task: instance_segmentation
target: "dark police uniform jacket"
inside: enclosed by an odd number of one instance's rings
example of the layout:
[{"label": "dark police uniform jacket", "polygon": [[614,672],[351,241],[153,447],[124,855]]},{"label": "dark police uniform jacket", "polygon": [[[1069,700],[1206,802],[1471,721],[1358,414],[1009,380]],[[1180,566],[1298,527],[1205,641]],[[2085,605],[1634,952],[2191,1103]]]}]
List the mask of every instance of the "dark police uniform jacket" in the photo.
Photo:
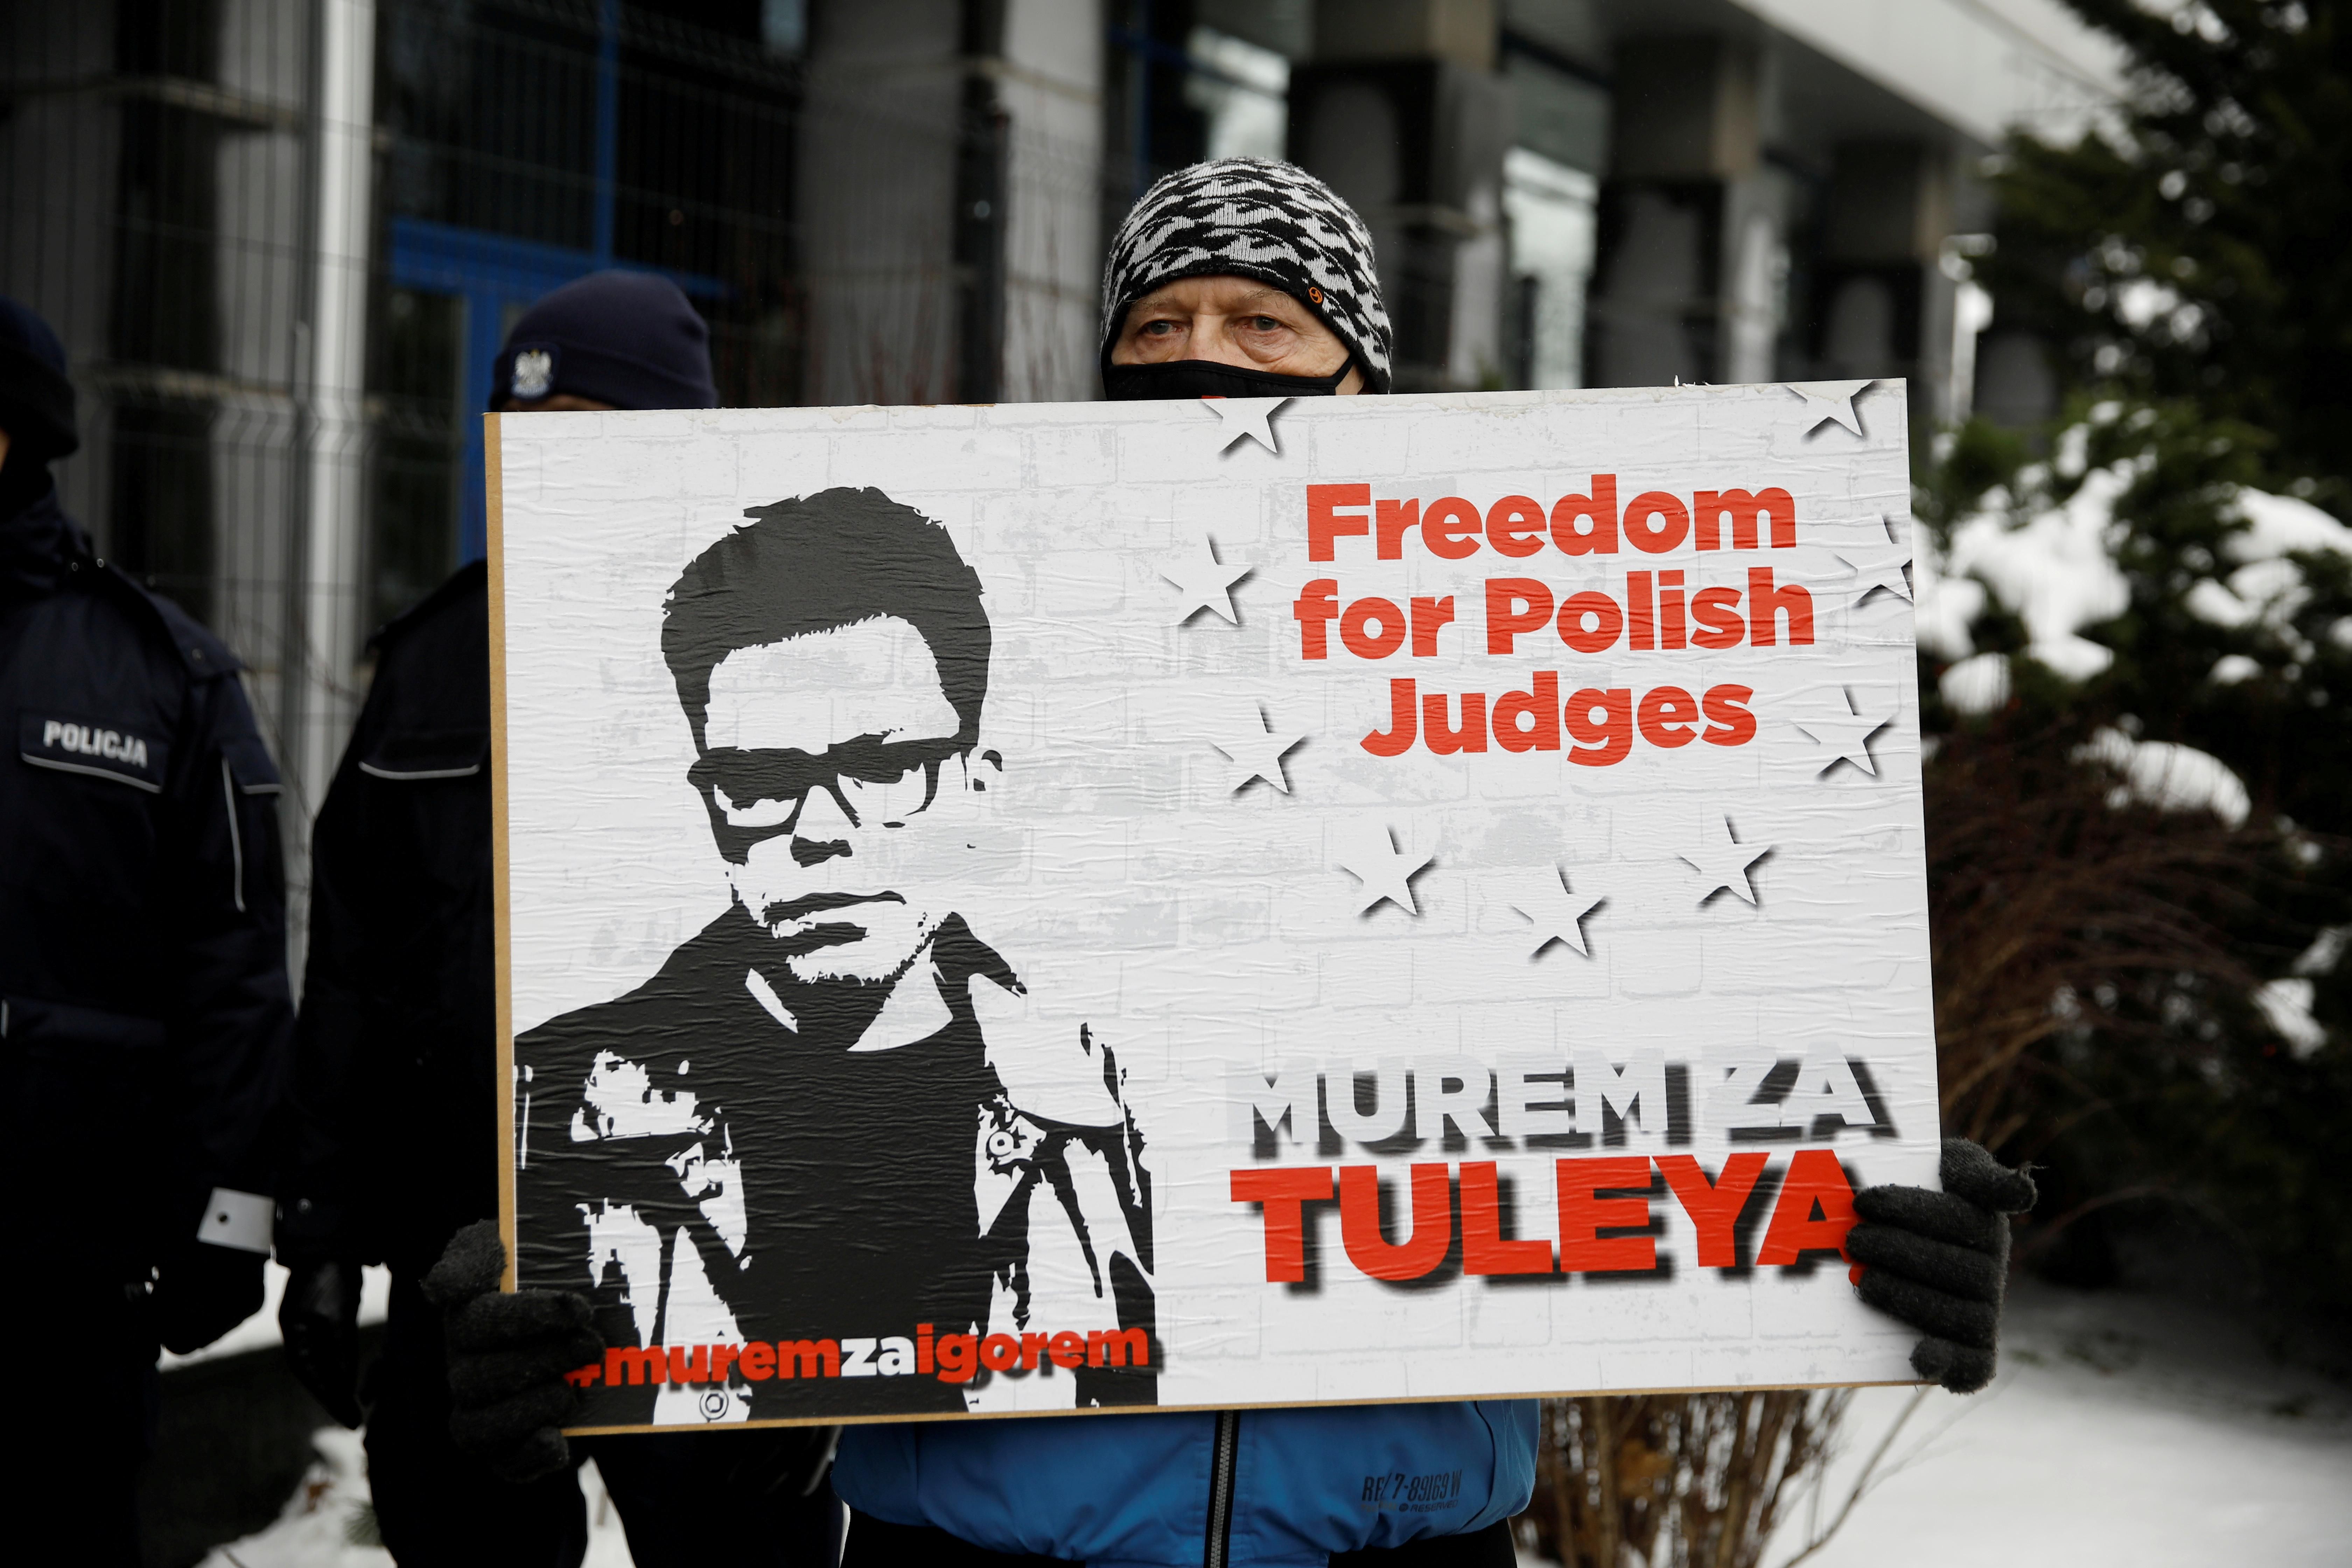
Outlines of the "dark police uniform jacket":
[{"label": "dark police uniform jacket", "polygon": [[[289,1156],[282,1184],[278,1253],[290,1264],[330,1259],[384,1262],[411,1282],[428,1269],[458,1228],[499,1213],[498,1121],[507,1108],[497,1070],[487,566],[476,561],[375,636],[376,674],[313,831],[310,939],[297,1042]],[[719,1439],[737,1447],[694,1462],[715,1477],[755,1478],[755,1498],[804,1495],[810,1469],[830,1453],[794,1434],[751,1447],[740,1434]],[[437,1330],[402,1334],[405,1304],[424,1310],[412,1287],[395,1292],[385,1365],[408,1377],[441,1380]],[[388,1423],[370,1439],[391,1452],[418,1446],[417,1428]],[[445,1396],[411,1394],[421,1406]]]},{"label": "dark police uniform jacket", "polygon": [[310,948],[297,1045],[290,1158],[281,1191],[280,1253],[291,1262],[330,1258],[388,1263],[412,1279],[429,1268],[457,1228],[497,1214],[497,1121],[502,1103],[496,1077],[487,574],[477,561],[376,635],[377,672],[314,828]]},{"label": "dark police uniform jacket", "polygon": [[0,1159],[25,1240],[78,1283],[135,1279],[194,1240],[212,1188],[268,1193],[269,1123],[282,1091],[291,1037],[278,811],[279,781],[238,679],[239,661],[184,613],[93,556],[89,539],[61,513],[53,489],[0,525],[0,716],[13,756],[0,763],[0,1059],[9,1130]]}]

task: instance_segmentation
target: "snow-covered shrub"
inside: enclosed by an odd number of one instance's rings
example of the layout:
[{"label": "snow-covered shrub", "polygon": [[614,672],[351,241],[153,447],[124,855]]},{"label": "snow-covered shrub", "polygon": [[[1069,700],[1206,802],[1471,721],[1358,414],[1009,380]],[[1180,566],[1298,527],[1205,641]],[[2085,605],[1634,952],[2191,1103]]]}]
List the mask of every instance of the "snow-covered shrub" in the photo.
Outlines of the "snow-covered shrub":
[{"label": "snow-covered shrub", "polygon": [[2352,1303],[2352,1247],[2333,1239],[2325,1268],[2294,1268],[2335,1226],[2309,1147],[2352,1131],[2352,1106],[2328,1088],[2352,1079],[2338,1033],[2352,1017],[2352,968],[2329,933],[2352,927],[2352,721],[2338,696],[2352,696],[2352,529],[2304,497],[2263,486],[2261,435],[2203,417],[2193,407],[2083,402],[2038,458],[2020,440],[1979,427],[1958,434],[1920,497],[1915,573],[1924,711],[1936,742],[1927,786],[1946,1127],[2051,1163],[2043,1208],[2021,1251],[2029,1257],[2077,1212],[2106,1217],[2120,1191],[2164,1194],[2224,1223],[2276,1284],[2326,1282],[2316,1296]]}]

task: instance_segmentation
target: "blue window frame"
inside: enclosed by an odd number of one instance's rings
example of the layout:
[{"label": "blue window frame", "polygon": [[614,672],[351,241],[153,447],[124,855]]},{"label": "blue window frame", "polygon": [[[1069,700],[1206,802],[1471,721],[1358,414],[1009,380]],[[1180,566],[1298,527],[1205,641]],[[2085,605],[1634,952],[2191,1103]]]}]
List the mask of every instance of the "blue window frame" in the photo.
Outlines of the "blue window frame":
[{"label": "blue window frame", "polygon": [[617,261],[614,252],[620,97],[620,0],[599,0],[594,73],[590,246],[583,249],[416,217],[394,216],[390,222],[389,282],[396,289],[456,297],[463,303],[461,411],[463,447],[459,478],[457,561],[462,563],[483,556],[486,547],[485,468],[481,415],[488,406],[494,366],[510,319],[549,291],[593,272],[620,266],[668,277],[698,303],[727,299],[730,289],[715,278]]},{"label": "blue window frame", "polygon": [[[597,233],[606,243],[602,252],[579,250],[413,218],[394,218],[392,223],[390,279],[394,287],[458,297],[464,303],[463,415],[465,436],[460,477],[458,562],[478,559],[486,550],[485,470],[480,414],[488,407],[494,367],[510,317],[557,287],[617,264],[611,253],[611,186],[600,181]],[[630,266],[667,277],[697,301],[723,300],[728,290],[719,279],[665,269]]]}]

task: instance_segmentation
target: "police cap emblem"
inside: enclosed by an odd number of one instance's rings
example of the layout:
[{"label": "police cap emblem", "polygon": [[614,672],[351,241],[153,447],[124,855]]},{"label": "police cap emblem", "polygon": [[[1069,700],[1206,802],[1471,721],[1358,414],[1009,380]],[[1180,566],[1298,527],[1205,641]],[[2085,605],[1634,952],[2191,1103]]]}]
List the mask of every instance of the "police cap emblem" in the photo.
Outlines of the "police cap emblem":
[{"label": "police cap emblem", "polygon": [[518,352],[513,362],[512,395],[518,400],[533,401],[546,397],[551,389],[554,371],[554,356],[550,349],[530,349]]}]

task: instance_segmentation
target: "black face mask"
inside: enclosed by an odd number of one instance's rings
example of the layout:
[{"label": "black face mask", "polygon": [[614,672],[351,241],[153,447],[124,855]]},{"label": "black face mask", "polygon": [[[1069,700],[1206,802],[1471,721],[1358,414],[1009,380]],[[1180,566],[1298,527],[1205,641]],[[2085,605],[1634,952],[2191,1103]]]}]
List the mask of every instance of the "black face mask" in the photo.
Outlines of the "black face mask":
[{"label": "black face mask", "polygon": [[1205,396],[1232,397],[1333,395],[1353,367],[1352,358],[1327,377],[1293,376],[1207,361],[1189,360],[1136,364],[1106,364],[1101,374],[1109,401],[1183,399]]}]

